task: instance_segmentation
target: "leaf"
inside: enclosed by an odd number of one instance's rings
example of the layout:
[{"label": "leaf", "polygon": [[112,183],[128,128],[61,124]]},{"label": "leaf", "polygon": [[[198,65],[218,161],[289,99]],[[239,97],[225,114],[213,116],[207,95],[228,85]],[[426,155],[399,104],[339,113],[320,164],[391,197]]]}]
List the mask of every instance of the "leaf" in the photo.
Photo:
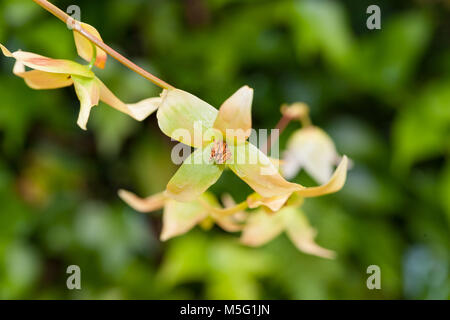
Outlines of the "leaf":
[{"label": "leaf", "polygon": [[[92,60],[93,54],[93,47],[91,41],[90,41],[77,32],[75,30],[73,33],[78,55],[85,60],[89,62]],[[103,50],[96,46],[97,53],[96,54],[96,59],[95,64],[98,68],[104,69],[107,58],[107,54]],[[101,41],[103,41],[99,33],[95,28],[90,25],[85,23],[81,23],[81,27],[93,35]]]},{"label": "leaf", "polygon": [[227,163],[232,171],[258,193],[264,197],[270,198],[271,197],[285,195],[304,188],[300,185],[286,181],[279,173],[277,169],[266,155],[264,155],[257,147],[247,142],[245,144],[234,146],[229,145],[231,153],[231,159],[227,161]]},{"label": "leaf", "polygon": [[78,117],[77,124],[84,130],[86,130],[86,126],[90,113],[91,108],[99,104],[100,91],[95,78],[87,78],[76,76],[72,76],[76,93],[80,101],[80,112]]},{"label": "leaf", "polygon": [[450,190],[450,162],[448,159],[443,169],[442,176],[441,174],[440,191],[440,197],[442,206],[446,213],[447,218],[447,222],[450,226],[450,196],[449,198]]},{"label": "leaf", "polygon": [[243,86],[222,104],[217,117],[214,123],[214,128],[218,129],[226,136],[228,141],[231,138],[238,143],[243,143],[250,136],[252,127],[251,112],[251,108],[253,96],[253,90],[247,86]]},{"label": "leaf", "polygon": [[[352,56],[347,60],[346,69],[346,73],[350,75],[354,83],[359,86],[365,88],[371,92],[378,92],[380,98],[388,100],[391,104],[395,105],[402,101],[402,95],[398,95],[404,86],[407,86],[418,64],[433,35],[433,22],[430,15],[426,11],[412,10],[407,10],[386,21],[382,28],[383,32],[376,33],[368,37],[363,38],[353,49]],[[360,72],[360,70],[365,70],[365,72]]]},{"label": "leaf", "polygon": [[293,28],[295,39],[294,43],[297,48],[297,52],[302,61],[309,61],[310,58],[317,53],[321,53],[329,64],[335,67],[340,67],[348,62],[348,57],[353,45],[353,37],[349,26],[346,20],[346,13],[342,4],[335,1],[324,1],[307,0],[305,1],[295,1],[291,21]]},{"label": "leaf", "polygon": [[450,135],[449,131],[450,123],[450,81],[442,81],[432,82],[421,91],[414,95],[413,99],[407,102],[405,106],[398,115],[393,124],[394,164],[394,169],[400,172],[407,173],[410,167],[417,162],[432,158],[446,153],[449,147]]},{"label": "leaf", "polygon": [[206,147],[202,149],[198,149],[187,158],[169,182],[166,189],[166,195],[171,198],[181,201],[191,201],[195,199],[205,192],[208,188],[218,180],[221,175],[225,165],[218,165],[209,160],[213,143]]},{"label": "leaf", "polygon": [[200,99],[189,93],[178,89],[171,89],[169,90],[164,90],[162,94],[162,102],[157,113],[158,124],[163,133],[175,140],[196,147],[203,147],[203,136],[208,130],[212,128],[218,112],[215,108]]}]

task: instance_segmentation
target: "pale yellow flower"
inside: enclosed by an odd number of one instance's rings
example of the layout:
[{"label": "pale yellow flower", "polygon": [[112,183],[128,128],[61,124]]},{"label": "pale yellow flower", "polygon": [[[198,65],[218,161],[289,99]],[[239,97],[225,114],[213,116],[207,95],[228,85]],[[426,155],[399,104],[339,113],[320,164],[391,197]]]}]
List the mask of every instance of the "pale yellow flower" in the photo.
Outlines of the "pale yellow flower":
[{"label": "pale yellow flower", "polygon": [[[88,67],[69,60],[54,59],[28,52],[18,51],[11,53],[7,48],[0,44],[0,48],[5,56],[15,58],[16,62],[13,69],[14,74],[24,79],[27,85],[33,89],[41,90],[46,89],[54,89],[73,86],[80,102],[80,112],[78,118],[77,123],[82,129],[86,130],[86,125],[90,114],[91,108],[97,105],[101,101],[139,121],[143,120],[157,109],[161,101],[160,97],[149,98],[134,104],[126,104],[116,97],[95,75]],[[32,69],[27,72],[26,67]],[[99,64],[105,63],[100,61]]]}]

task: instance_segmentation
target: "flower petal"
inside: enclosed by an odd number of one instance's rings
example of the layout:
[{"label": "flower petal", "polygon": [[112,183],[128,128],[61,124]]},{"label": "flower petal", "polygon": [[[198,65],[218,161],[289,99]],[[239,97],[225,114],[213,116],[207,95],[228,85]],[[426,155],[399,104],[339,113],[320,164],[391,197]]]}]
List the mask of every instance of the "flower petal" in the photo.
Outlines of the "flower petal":
[{"label": "flower petal", "polygon": [[250,136],[252,127],[251,112],[251,108],[253,97],[253,89],[247,86],[243,86],[235,93],[223,103],[219,110],[218,115],[214,123],[214,128],[218,129],[229,138],[234,138],[237,143],[242,143]]},{"label": "flower petal", "polygon": [[130,206],[137,211],[147,213],[145,212],[150,212],[155,211],[161,209],[164,205],[166,199],[162,192],[145,198],[141,198],[130,192],[125,190],[119,190],[118,194],[120,198],[124,201]]},{"label": "flower petal", "polygon": [[34,89],[53,89],[65,87],[72,85],[73,81],[70,75],[66,74],[56,73],[52,73],[36,70],[26,71],[25,66],[20,60],[16,60],[13,69],[13,73],[17,76],[23,78],[28,86]]},{"label": "flower petal", "polygon": [[218,113],[217,109],[193,95],[187,92],[177,89],[172,89],[168,90],[164,90],[162,94],[162,101],[159,107],[157,114],[158,123],[161,130],[168,136],[183,143],[196,147],[202,147],[203,143],[203,134],[212,128]]},{"label": "flower petal", "polygon": [[76,76],[72,76],[76,93],[80,101],[80,111],[77,123],[83,130],[86,130],[86,126],[90,113],[91,108],[99,104],[100,91],[97,82],[95,78],[88,78]]},{"label": "flower petal", "polygon": [[260,195],[256,193],[253,194],[247,197],[247,202],[250,209],[256,208],[260,206],[265,206],[271,210],[275,212],[276,212],[282,208],[283,206],[287,201],[290,196],[290,194],[279,196],[272,197],[268,198],[264,198]]},{"label": "flower petal", "polygon": [[168,199],[165,206],[163,214],[163,225],[160,237],[161,241],[165,241],[171,238],[185,233],[194,227],[194,226],[207,217],[207,211],[198,201],[186,202],[180,202],[172,199]]},{"label": "flower petal", "polygon": [[335,165],[339,156],[332,140],[321,128],[310,126],[296,131],[289,139],[287,145],[287,150],[284,155],[283,174],[288,179],[295,177],[300,169],[304,168],[314,179],[320,183],[325,183],[331,176]]},{"label": "flower petal", "polygon": [[68,74],[81,76],[90,78],[94,78],[94,74],[88,67],[69,60],[53,59],[43,56],[28,52],[21,51],[17,51],[13,53],[9,52],[4,46],[0,45],[2,50],[3,54],[8,57],[12,57],[19,61],[24,65],[30,68],[46,72]]},{"label": "flower petal", "polygon": [[[78,55],[85,60],[89,62],[92,60],[93,54],[93,48],[91,42],[80,34],[74,31],[73,33]],[[97,52],[95,65],[100,68],[104,69],[107,58],[107,54],[103,50],[96,46]],[[93,35],[97,38],[102,41],[102,39],[99,33],[95,28],[90,25],[85,23],[81,23],[81,27]]]},{"label": "flower petal", "polygon": [[[216,223],[219,226],[226,231],[231,232],[236,232],[242,230],[242,220],[238,220],[241,218],[242,210],[245,210],[234,204],[230,207],[226,207],[226,209],[222,209],[220,205],[215,196],[212,193],[206,192],[199,197],[197,201],[206,209],[209,215],[209,219],[203,222],[207,222],[207,227],[210,228]],[[230,212],[226,212],[227,209],[233,210]]]},{"label": "flower petal", "polygon": [[0,48],[3,54],[7,57],[13,57],[12,53],[4,46],[1,44],[0,43]]},{"label": "flower petal", "polygon": [[228,216],[222,217],[218,216],[213,216],[216,223],[219,226],[224,230],[228,232],[238,232],[242,230],[244,226],[243,224],[238,222],[234,217],[235,216]]},{"label": "flower petal", "polygon": [[304,188],[303,186],[293,183],[287,181],[279,174],[277,169],[266,155],[260,151],[257,147],[247,142],[237,146],[228,145],[232,154],[231,159],[227,161],[227,163],[233,172],[237,175],[258,193],[262,196],[267,198],[289,194],[297,190],[300,190]]},{"label": "flower petal", "polygon": [[[222,201],[226,209],[215,209],[209,210],[210,215],[213,217],[217,225],[218,225],[224,230],[228,232],[237,232],[242,230],[244,226],[243,222],[246,220],[247,216],[245,209],[241,204],[237,205],[232,197],[228,194],[224,194],[222,197]],[[226,212],[228,208],[229,212]]]},{"label": "flower petal", "polygon": [[282,215],[276,214],[271,215],[267,214],[264,210],[259,210],[250,214],[247,223],[244,228],[240,239],[241,243],[250,246],[259,246],[264,244],[275,238],[277,236],[284,230],[284,219]]},{"label": "flower petal", "polygon": [[303,197],[315,197],[337,192],[344,186],[346,180],[348,163],[348,158],[344,155],[339,165],[330,179],[326,184],[316,187],[309,187],[296,192],[297,194]]},{"label": "flower petal", "polygon": [[126,104],[118,98],[97,78],[97,81],[100,88],[100,100],[114,108],[120,111],[129,115],[133,118],[139,121],[143,120],[157,110],[162,100],[160,97],[154,97],[146,99],[134,104]]},{"label": "flower petal", "polygon": [[217,165],[209,160],[213,143],[202,149],[198,149],[187,158],[169,182],[166,189],[166,194],[167,196],[180,201],[191,201],[195,199],[205,192],[208,188],[218,180],[221,175],[225,165]]},{"label": "flower petal", "polygon": [[[226,193],[222,195],[221,199],[223,204],[226,209],[225,210],[229,209],[234,211],[233,216],[235,220],[239,222],[244,222],[247,218],[249,213],[244,210],[249,206],[244,206],[243,203],[237,204],[236,203],[230,194]],[[242,209],[238,211],[237,212],[232,209],[237,208],[239,207]]]},{"label": "flower petal", "polygon": [[311,227],[306,217],[303,212],[299,210],[292,207],[288,207],[279,212],[284,215],[286,228],[286,233],[293,243],[299,250],[309,254],[331,259],[336,256],[335,252],[324,248],[318,245],[314,240],[318,231]]},{"label": "flower petal", "polygon": [[72,78],[66,74],[50,73],[38,70],[34,70],[23,72],[18,72],[16,70],[15,74],[20,77],[24,79],[26,83],[30,88],[39,90],[46,89],[54,89],[66,87],[71,86],[73,82]]}]

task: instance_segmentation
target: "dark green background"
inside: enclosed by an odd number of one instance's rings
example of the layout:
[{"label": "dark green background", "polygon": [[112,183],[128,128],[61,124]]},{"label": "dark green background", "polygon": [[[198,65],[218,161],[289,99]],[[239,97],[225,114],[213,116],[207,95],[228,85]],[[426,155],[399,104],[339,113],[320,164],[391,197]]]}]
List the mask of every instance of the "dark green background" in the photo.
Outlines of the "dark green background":
[{"label": "dark green background", "polygon": [[[447,299],[449,295],[450,148],[450,5],[448,1],[295,1],[221,0],[151,1],[137,0],[79,1],[53,1],[62,9],[74,3],[82,8],[82,20],[95,26],[108,44],[168,82],[217,106],[242,85],[247,84],[255,89],[253,115],[255,129],[275,127],[282,102],[306,101],[310,105],[313,122],[326,130],[335,141],[341,154],[346,154],[355,162],[344,189],[336,195],[306,201],[305,210],[319,232],[318,243],[339,253],[333,262],[298,252],[284,235],[260,249],[241,247],[236,237],[216,228],[208,233],[198,229],[166,243],[159,243],[160,212],[147,216],[133,211],[116,196],[118,188],[128,188],[143,196],[162,191],[176,168],[170,161],[171,141],[159,131],[154,115],[140,123],[104,105],[93,109],[86,133],[75,125],[79,107],[73,88],[47,91],[34,91],[11,73],[13,59],[0,58],[0,299],[28,298],[152,298],[381,299]],[[0,42],[12,50],[21,49],[56,58],[77,59],[72,37],[65,25],[29,0],[0,0]],[[111,59],[98,75],[123,101],[132,102],[159,94],[160,89]],[[251,190],[228,171],[212,189],[217,195],[227,191],[241,201]],[[366,28],[366,6],[376,3],[381,7],[383,29],[371,31]],[[66,290],[66,268],[73,263],[82,269],[82,291]],[[366,289],[366,267],[373,264],[381,266],[382,290]],[[281,145],[298,125],[291,124],[283,135]],[[302,173],[296,180],[310,186],[313,181]]]}]

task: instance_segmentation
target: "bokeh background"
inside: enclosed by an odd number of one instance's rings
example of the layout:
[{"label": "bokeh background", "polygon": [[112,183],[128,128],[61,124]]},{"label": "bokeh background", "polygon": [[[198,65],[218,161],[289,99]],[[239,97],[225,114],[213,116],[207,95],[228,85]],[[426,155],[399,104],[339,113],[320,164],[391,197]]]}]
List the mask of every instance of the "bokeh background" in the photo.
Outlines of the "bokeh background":
[{"label": "bokeh background", "polygon": [[[307,200],[304,207],[314,227],[319,230],[318,243],[337,252],[339,258],[330,261],[298,252],[284,235],[260,249],[241,247],[236,236],[215,228],[207,233],[199,228],[163,244],[158,239],[161,212],[145,215],[135,212],[117,197],[118,188],[130,189],[143,196],[162,191],[177,167],[170,162],[171,141],[159,131],[154,116],[140,123],[104,105],[93,109],[86,133],[75,125],[79,107],[73,88],[35,92],[11,73],[13,59],[0,58],[0,299],[36,298],[41,299],[182,299],[186,298],[235,299],[449,299],[450,141],[450,2],[444,1],[199,0],[136,0],[80,1],[53,1],[63,10],[73,3],[81,7],[82,20],[95,26],[108,44],[165,80],[217,106],[245,83],[256,89],[253,108],[254,128],[272,128],[277,123],[281,103],[303,101],[310,105],[313,122],[326,130],[336,142],[339,153],[348,155],[354,162],[344,189],[336,195]],[[78,59],[71,35],[66,26],[29,0],[0,0],[0,41],[12,50],[21,49],[56,58]],[[104,70],[96,73],[123,101],[132,102],[159,94],[160,89],[111,59]],[[211,190],[217,194],[228,192],[241,201],[251,190],[228,171]],[[366,7],[378,3],[382,14],[382,29],[371,31],[366,28]],[[81,266],[82,291],[66,289],[66,267],[73,264]],[[366,289],[366,267],[373,264],[381,266],[382,290]],[[280,146],[298,125],[292,123],[283,135]],[[314,183],[305,173],[296,180],[307,185]]]}]

